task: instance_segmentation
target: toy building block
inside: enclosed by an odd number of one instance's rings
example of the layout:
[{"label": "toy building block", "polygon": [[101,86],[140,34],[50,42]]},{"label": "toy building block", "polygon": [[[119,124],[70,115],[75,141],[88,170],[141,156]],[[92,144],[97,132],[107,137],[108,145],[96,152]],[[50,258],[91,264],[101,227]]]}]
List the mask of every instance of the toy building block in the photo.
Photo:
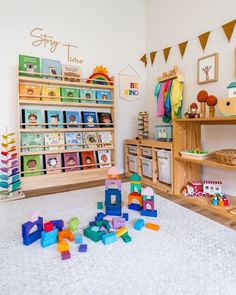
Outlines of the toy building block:
[{"label": "toy building block", "polygon": [[141,177],[140,175],[135,173],[134,175],[133,173],[130,177],[130,191],[131,193],[136,192],[141,195],[142,186],[141,185]]},{"label": "toy building block", "polygon": [[[105,191],[105,199],[106,215],[108,215],[121,216],[122,212],[121,203],[121,191],[118,189],[111,189],[111,188]],[[112,203],[112,196],[115,196],[115,203]]]},{"label": "toy building block", "polygon": [[[23,224],[22,225],[22,232],[23,244],[27,246],[33,243],[41,238],[41,233],[43,230],[43,219],[42,217],[38,217],[38,219],[34,222],[29,221]],[[37,228],[37,230],[32,233],[30,233],[30,232],[35,225]]]},{"label": "toy building block", "polygon": [[126,233],[125,234],[121,236],[122,240],[126,243],[128,243],[132,241],[132,239],[129,235],[128,232]]},{"label": "toy building block", "polygon": [[74,236],[75,242],[77,244],[81,244],[83,241],[82,235],[78,233],[77,232]]},{"label": "toy building block", "polygon": [[102,236],[102,241],[104,245],[107,245],[113,243],[117,241],[117,237],[115,233],[113,232],[109,232],[111,233],[108,233]]},{"label": "toy building block", "polygon": [[158,224],[150,223],[146,223],[145,226],[146,228],[156,231],[158,231],[160,228]]},{"label": "toy building block", "polygon": [[96,222],[94,221],[90,221],[89,224],[89,226],[95,225]]},{"label": "toy building block", "polygon": [[71,255],[69,251],[65,251],[61,253],[62,260],[70,259],[71,257]]},{"label": "toy building block", "polygon": [[217,206],[218,206],[218,198],[217,197],[213,197],[212,202],[211,200],[212,205]]},{"label": "toy building block", "polygon": [[223,207],[224,207],[224,202],[222,198],[219,198],[218,206]]},{"label": "toy building block", "polygon": [[118,168],[117,168],[114,166],[108,170],[108,179],[119,179],[119,172]]},{"label": "toy building block", "polygon": [[97,202],[97,209],[103,209],[103,202]]},{"label": "toy building block", "polygon": [[69,228],[72,232],[76,231],[79,225],[79,219],[77,217],[73,217],[73,219],[72,217],[69,224]]},{"label": "toy building block", "polygon": [[119,237],[120,237],[129,231],[128,230],[126,227],[124,227],[120,228],[116,233],[116,236]]},{"label": "toy building block", "polygon": [[65,251],[69,251],[69,246],[68,242],[64,241],[63,241],[59,243],[58,242],[57,249],[60,253],[61,253]]},{"label": "toy building block", "polygon": [[101,229],[101,227],[103,227],[107,230],[105,231],[109,231],[110,229],[110,225],[108,221],[106,220],[101,220],[103,221],[98,221],[94,224],[96,224],[96,226],[100,227],[100,231]]},{"label": "toy building block", "polygon": [[87,244],[80,244],[78,250],[80,252],[87,252]]},{"label": "toy building block", "polygon": [[84,231],[84,235],[88,238],[95,242],[97,242],[101,240],[103,235],[106,234],[106,231],[101,231],[95,232],[91,230],[92,226],[85,228]]},{"label": "toy building block", "polygon": [[93,231],[98,232],[100,228],[99,226],[94,226],[90,229]]},{"label": "toy building block", "polygon": [[106,216],[102,219],[105,220],[109,221],[107,222],[112,222],[113,220],[114,219],[110,216]]},{"label": "toy building block", "polygon": [[60,231],[62,231],[64,226],[64,221],[62,220],[52,220],[50,221],[54,226],[55,227]]},{"label": "toy building block", "polygon": [[34,210],[31,214],[30,219],[31,222],[34,222],[38,220],[38,216],[39,217],[37,212],[35,211]]},{"label": "toy building block", "polygon": [[95,217],[95,221],[99,221],[103,220],[103,218],[107,215],[102,212],[100,212],[96,214],[98,215]]},{"label": "toy building block", "polygon": [[56,243],[57,243],[58,239],[57,240],[58,233],[58,229],[54,228],[52,231],[48,232],[42,231],[41,236],[41,246],[44,248]]},{"label": "toy building block", "polygon": [[127,222],[129,219],[129,214],[127,213],[123,213],[122,215],[123,219],[124,217]]},{"label": "toy building block", "polygon": [[144,226],[144,220],[142,219],[138,219],[134,224],[134,228],[135,230],[139,230],[140,231]]},{"label": "toy building block", "polygon": [[44,230],[45,232],[49,232],[53,230],[54,226],[52,222],[48,221],[50,222],[44,223]]},{"label": "toy building block", "polygon": [[229,199],[228,201],[227,197],[224,196],[223,198],[224,206],[229,206]]},{"label": "toy building block", "polygon": [[113,221],[113,227],[114,229],[118,229],[124,226],[125,226],[126,221],[125,218],[119,217],[117,219],[116,217]]},{"label": "toy building block", "polygon": [[[142,195],[136,192],[135,192],[128,194],[128,207],[129,209],[138,211],[142,210],[143,206],[143,200]],[[139,203],[133,203],[134,200],[138,202]]]},{"label": "toy building block", "polygon": [[117,187],[121,192],[121,186],[122,184],[121,179],[106,179],[105,182],[105,190],[108,190],[111,185],[115,186],[113,185],[117,186]]},{"label": "toy building block", "polygon": [[62,230],[64,231],[60,231],[58,234],[58,242],[60,242],[65,239],[67,239],[72,242],[73,240],[74,242],[74,237],[72,232],[69,230]]},{"label": "toy building block", "polygon": [[142,216],[157,217],[157,210],[141,210],[140,213]]}]

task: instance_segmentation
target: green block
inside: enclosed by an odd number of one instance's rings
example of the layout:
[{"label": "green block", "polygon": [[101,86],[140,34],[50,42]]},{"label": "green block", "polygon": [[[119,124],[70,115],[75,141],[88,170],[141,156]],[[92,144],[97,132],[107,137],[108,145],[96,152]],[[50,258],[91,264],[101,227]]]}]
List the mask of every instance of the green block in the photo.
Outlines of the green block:
[{"label": "green block", "polygon": [[98,221],[94,224],[97,225],[95,226],[102,227],[103,225],[104,229],[105,227],[108,232],[110,230],[110,226],[108,221],[107,220],[101,220],[103,221]]},{"label": "green block", "polygon": [[126,233],[125,234],[121,236],[122,240],[126,243],[128,243],[132,241],[132,239],[129,235],[128,232]]},{"label": "green block", "polygon": [[88,238],[95,242],[97,242],[101,240],[103,235],[106,234],[106,231],[97,231],[99,232],[92,231],[92,227],[94,226],[90,226],[90,227],[84,229],[84,235]]},{"label": "green block", "polygon": [[97,209],[103,209],[103,203],[101,202],[97,202]]},{"label": "green block", "polygon": [[77,217],[73,217],[70,222],[69,225],[69,229],[73,232],[77,230],[79,223],[79,219]]}]

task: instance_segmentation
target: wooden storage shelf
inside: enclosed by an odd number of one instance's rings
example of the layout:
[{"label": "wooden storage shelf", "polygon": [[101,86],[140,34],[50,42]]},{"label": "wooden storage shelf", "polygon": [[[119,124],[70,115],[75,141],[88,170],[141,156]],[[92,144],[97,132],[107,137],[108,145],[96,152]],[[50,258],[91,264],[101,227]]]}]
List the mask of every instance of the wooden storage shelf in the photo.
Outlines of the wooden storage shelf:
[{"label": "wooden storage shelf", "polygon": [[203,197],[201,198],[197,197],[193,198],[189,197],[183,197],[181,194],[182,189],[188,182],[202,180],[202,167],[205,166],[211,167],[217,169],[226,169],[236,173],[236,166],[232,166],[220,163],[216,159],[214,154],[207,159],[203,160],[185,158],[180,156],[180,151],[188,150],[201,149],[201,125],[236,125],[236,116],[231,117],[202,118],[190,119],[178,119],[174,121],[174,169],[175,180],[174,183],[174,193],[175,195],[188,201],[230,218],[236,220],[236,217],[228,212],[231,209],[236,207],[236,197],[229,198],[231,204],[230,208],[215,207],[208,203],[209,200]]},{"label": "wooden storage shelf", "polygon": [[[52,86],[63,87],[82,88],[98,90],[111,90],[112,99],[108,104],[91,103],[85,103],[86,98],[77,98],[85,101],[80,102],[72,101],[68,102],[56,101],[37,100],[27,99],[26,96],[18,93],[18,141],[21,142],[21,134],[28,133],[46,133],[87,132],[103,132],[110,131],[112,136],[112,146],[100,146],[96,148],[90,148],[66,149],[66,144],[63,145],[63,149],[38,151],[22,151],[25,147],[20,144],[18,148],[19,152],[19,161],[23,156],[71,153],[75,152],[77,153],[93,151],[94,152],[102,150],[111,150],[111,164],[113,167],[116,163],[115,122],[115,109],[114,86],[114,78],[111,78],[112,80],[109,85],[92,84],[98,82],[93,79],[80,78],[80,82],[75,82],[51,79],[46,79],[43,77],[44,73],[40,73],[41,78],[36,77],[22,76],[19,74],[26,74],[22,71],[18,73],[18,84],[30,84],[40,86]],[[84,110],[88,108],[92,111],[99,112],[95,109],[106,109],[106,111],[111,113],[113,123],[111,123],[109,128],[102,126],[106,124],[97,124],[96,128],[83,128],[84,123],[78,128],[45,128],[49,123],[42,123],[43,128],[21,128],[26,125],[20,122],[20,113],[22,108],[28,108],[26,107],[38,106],[42,110],[47,110],[47,106],[57,107],[62,109],[66,107],[68,111],[70,106],[79,111]],[[69,172],[65,172],[53,174],[47,174],[31,176],[26,176],[21,178],[23,191],[29,195],[32,191],[35,196],[35,191],[38,190],[44,194],[48,192],[54,192],[63,190],[62,187],[66,187],[68,189],[78,188],[78,184],[98,180],[105,179],[109,168],[101,168],[87,169]],[[46,97],[41,94],[35,98],[38,98]],[[91,100],[99,102],[99,99],[91,98]],[[42,167],[42,168],[43,173],[48,170]],[[62,125],[65,127],[70,123]],[[62,96],[56,98],[62,99]],[[84,143],[85,147],[88,144]],[[22,175],[23,171],[20,172]],[[92,83],[87,83],[88,81]],[[83,165],[78,166],[83,167]]]},{"label": "wooden storage shelf", "polygon": [[[152,187],[169,193],[173,193],[173,180],[174,182],[173,175],[173,148],[172,150],[173,143],[171,142],[157,141],[153,139],[144,139],[140,140],[128,139],[125,142],[125,176],[129,177],[134,173],[129,171],[128,157],[133,156],[137,158],[137,173],[142,176],[142,183]],[[166,183],[158,181],[158,173],[157,156],[156,149],[163,149],[171,151],[171,184]],[[152,160],[152,176],[151,178],[142,175],[142,158],[146,158],[142,154],[142,148],[147,148],[151,149],[151,153],[152,155],[150,160]],[[137,149],[137,155],[130,153],[128,147],[130,146],[135,146]]]}]

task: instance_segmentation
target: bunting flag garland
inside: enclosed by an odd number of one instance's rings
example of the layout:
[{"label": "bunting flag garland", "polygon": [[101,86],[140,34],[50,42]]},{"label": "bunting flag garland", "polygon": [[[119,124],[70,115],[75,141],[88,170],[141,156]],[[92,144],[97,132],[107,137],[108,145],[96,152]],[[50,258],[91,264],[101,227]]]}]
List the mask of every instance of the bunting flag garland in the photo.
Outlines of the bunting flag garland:
[{"label": "bunting flag garland", "polygon": [[154,63],[157,51],[152,51],[154,52],[150,52],[150,56],[151,64],[152,66],[153,64]]},{"label": "bunting flag garland", "polygon": [[145,53],[140,59],[145,65],[146,68],[147,65],[147,57]]},{"label": "bunting flag garland", "polygon": [[203,50],[204,51],[207,44],[210,33],[210,32],[211,31],[207,32],[198,36],[201,46]]},{"label": "bunting flag garland", "polygon": [[188,41],[184,41],[186,42],[183,42],[179,44],[178,43],[179,50],[181,54],[182,59],[185,53],[186,48],[188,43]]},{"label": "bunting flag garland", "polygon": [[171,48],[172,47],[168,47],[168,48],[163,49],[164,59],[165,57],[165,62],[167,62]]},{"label": "bunting flag garland", "polygon": [[232,21],[227,23],[223,25],[222,24],[222,29],[223,29],[226,36],[229,42],[230,42],[231,37],[234,30],[235,24],[236,24],[236,20],[234,20]]}]

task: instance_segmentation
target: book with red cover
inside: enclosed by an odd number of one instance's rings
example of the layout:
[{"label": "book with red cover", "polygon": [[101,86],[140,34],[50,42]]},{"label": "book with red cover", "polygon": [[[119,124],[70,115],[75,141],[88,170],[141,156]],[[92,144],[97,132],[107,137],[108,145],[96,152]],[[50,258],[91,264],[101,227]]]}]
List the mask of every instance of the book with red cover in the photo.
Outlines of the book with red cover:
[{"label": "book with red cover", "polygon": [[96,164],[95,155],[93,151],[88,151],[86,152],[82,152],[80,153],[81,159],[81,165],[87,165],[82,167],[83,170],[88,169],[92,169],[97,168],[97,165],[93,165]]}]

